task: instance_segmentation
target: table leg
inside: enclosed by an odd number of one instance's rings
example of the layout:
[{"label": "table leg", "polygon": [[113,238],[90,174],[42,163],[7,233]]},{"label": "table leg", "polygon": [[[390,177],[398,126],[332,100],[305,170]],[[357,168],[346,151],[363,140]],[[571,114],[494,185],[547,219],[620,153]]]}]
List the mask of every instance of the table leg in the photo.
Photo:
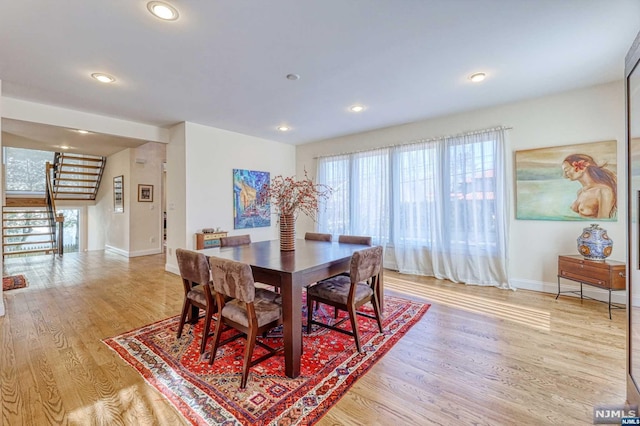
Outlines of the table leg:
[{"label": "table leg", "polygon": [[583,284],[584,283],[580,282],[580,294],[582,300],[583,298]]},{"label": "table leg", "polygon": [[610,320],[612,319],[611,312],[611,289],[608,290],[609,294],[608,306],[609,310],[609,316]]},{"label": "table leg", "polygon": [[283,323],[283,333],[285,357],[285,374],[291,378],[299,377],[302,352],[302,286],[294,284],[291,276],[283,276],[281,291],[282,297]]},{"label": "table leg", "polygon": [[560,277],[558,274],[557,278],[558,290],[558,292],[555,299],[557,300],[560,294]]}]

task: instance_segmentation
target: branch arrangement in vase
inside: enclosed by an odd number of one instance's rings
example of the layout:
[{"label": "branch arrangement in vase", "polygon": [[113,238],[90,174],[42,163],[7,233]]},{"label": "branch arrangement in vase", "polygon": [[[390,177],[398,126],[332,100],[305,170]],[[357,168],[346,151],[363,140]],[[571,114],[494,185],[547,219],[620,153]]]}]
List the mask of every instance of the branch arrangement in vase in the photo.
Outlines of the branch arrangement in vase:
[{"label": "branch arrangement in vase", "polygon": [[295,218],[298,212],[302,212],[316,222],[320,202],[328,200],[332,192],[332,188],[323,184],[314,183],[305,170],[304,178],[298,179],[295,177],[284,177],[279,175],[272,178],[270,184],[262,187],[259,192],[258,197],[259,202],[264,204],[270,202],[274,205],[276,215],[294,215]]}]

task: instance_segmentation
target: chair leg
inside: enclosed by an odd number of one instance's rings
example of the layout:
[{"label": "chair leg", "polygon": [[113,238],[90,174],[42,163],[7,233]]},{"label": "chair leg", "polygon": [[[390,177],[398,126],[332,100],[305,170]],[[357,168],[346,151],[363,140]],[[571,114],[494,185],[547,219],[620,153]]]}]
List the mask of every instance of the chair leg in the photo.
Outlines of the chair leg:
[{"label": "chair leg", "polygon": [[216,356],[222,332],[222,325],[223,321],[221,316],[219,313],[218,321],[216,321],[216,325],[213,340],[213,344],[210,355],[209,364],[212,365]]},{"label": "chair leg", "polygon": [[355,307],[352,305],[348,307],[348,312],[350,319],[351,324],[354,338],[355,339],[356,347],[358,352],[362,352],[360,344],[360,338],[358,328],[358,324],[356,311]]},{"label": "chair leg", "polygon": [[250,328],[247,335],[247,339],[245,347],[244,361],[243,368],[242,377],[240,386],[241,390],[245,388],[247,383],[249,370],[251,366],[251,360],[254,348],[256,343],[257,331],[255,328]]},{"label": "chair leg", "polygon": [[185,298],[182,311],[181,314],[180,321],[177,332],[177,338],[179,339],[181,336],[186,319],[188,310],[191,306],[190,300]]},{"label": "chair leg", "polygon": [[192,324],[196,324],[197,323],[199,318],[200,309],[199,307],[192,304],[191,303],[191,307],[190,314],[188,322]]},{"label": "chair leg", "polygon": [[383,329],[381,320],[382,320],[379,304],[379,303],[376,295],[374,291],[371,302],[373,306],[376,318],[380,333],[383,333]]},{"label": "chair leg", "polygon": [[[313,315],[313,311],[314,301],[307,296],[307,334],[310,334],[312,330],[312,325],[311,323]],[[318,303],[316,301],[316,307]]]},{"label": "chair leg", "polygon": [[212,310],[213,310],[211,306],[207,306],[207,308],[205,314],[205,319],[204,326],[202,334],[200,350],[200,354],[204,353],[206,346],[206,344],[209,334],[210,325],[213,313]]}]

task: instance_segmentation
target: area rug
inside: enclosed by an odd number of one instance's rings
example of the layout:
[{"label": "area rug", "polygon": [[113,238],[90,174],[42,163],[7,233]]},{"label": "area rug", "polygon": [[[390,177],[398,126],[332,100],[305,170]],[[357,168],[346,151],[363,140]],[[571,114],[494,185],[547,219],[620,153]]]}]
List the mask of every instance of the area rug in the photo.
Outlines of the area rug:
[{"label": "area rug", "polygon": [[[213,366],[208,365],[211,338],[204,355],[198,354],[203,321],[193,326],[186,324],[181,339],[175,339],[179,316],[166,319],[103,341],[132,366],[153,386],[193,425],[310,425],[316,423],[345,393],[363,375],[424,315],[430,305],[385,295],[384,333],[380,335],[375,321],[359,317],[363,353],[357,353],[353,337],[315,326],[311,334],[304,334],[300,377],[293,379],[284,376],[284,356],[275,356],[251,368],[247,387],[243,390],[239,389],[243,359],[244,338],[220,347]],[[322,305],[313,315],[324,321],[335,321],[333,308]],[[282,346],[281,329],[276,329],[262,340],[270,346]],[[265,350],[256,345],[253,358],[260,356]],[[348,320],[344,328],[350,328]]]},{"label": "area rug", "polygon": [[26,278],[22,275],[15,275],[3,277],[3,291],[5,291],[22,288],[26,287],[27,283]]}]

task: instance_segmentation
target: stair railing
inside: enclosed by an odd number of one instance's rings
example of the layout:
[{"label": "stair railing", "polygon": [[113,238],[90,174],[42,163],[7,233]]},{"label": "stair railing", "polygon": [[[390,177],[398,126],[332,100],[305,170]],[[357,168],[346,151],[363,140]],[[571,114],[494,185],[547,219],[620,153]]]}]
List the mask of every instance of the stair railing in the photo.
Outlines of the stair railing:
[{"label": "stair railing", "polygon": [[62,213],[58,214],[55,204],[55,199],[52,188],[53,186],[52,182],[55,177],[55,168],[51,163],[47,162],[46,165],[46,198],[48,214],[50,223],[55,227],[52,237],[54,246],[57,247],[57,252],[59,256],[62,256],[64,251],[63,244],[63,235],[64,217]]}]

